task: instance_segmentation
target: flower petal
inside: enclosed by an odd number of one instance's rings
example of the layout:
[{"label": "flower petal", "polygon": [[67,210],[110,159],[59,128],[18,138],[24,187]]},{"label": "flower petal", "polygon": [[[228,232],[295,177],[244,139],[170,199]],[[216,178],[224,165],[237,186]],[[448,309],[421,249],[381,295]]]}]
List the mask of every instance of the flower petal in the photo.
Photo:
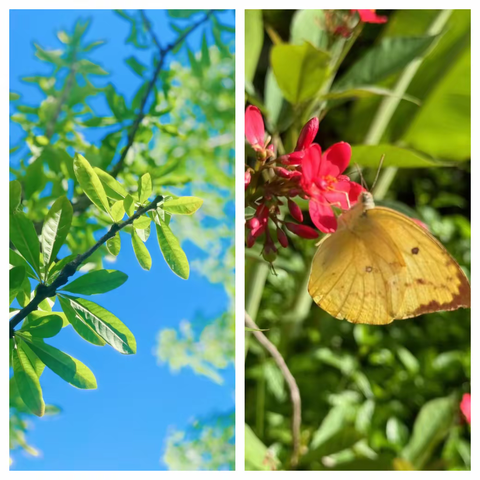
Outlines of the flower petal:
[{"label": "flower petal", "polygon": [[257,145],[264,147],[265,132],[263,119],[259,109],[254,106],[248,106],[245,115],[245,135],[248,141],[252,146]]},{"label": "flower petal", "polygon": [[334,190],[327,191],[323,193],[326,200],[331,204],[344,210],[348,210],[351,206],[350,198],[349,194],[350,190],[350,184],[354,182],[345,181],[341,181],[334,184]]},{"label": "flower petal", "polygon": [[330,176],[337,177],[342,174],[349,164],[351,156],[351,148],[349,144],[345,142],[340,142],[333,145],[326,150],[323,155],[321,168],[319,172],[320,176]]},{"label": "flower petal", "polygon": [[319,230],[325,233],[334,233],[337,228],[337,220],[329,204],[325,200],[325,203],[322,203],[314,199],[309,202],[309,210],[312,221]]},{"label": "flower petal", "polygon": [[363,10],[357,10],[358,13],[362,22],[367,23],[386,23],[389,19],[385,16],[380,16],[375,13],[375,10],[361,9]]},{"label": "flower petal", "polygon": [[308,149],[304,150],[305,154],[302,163],[302,169],[303,177],[302,182],[305,182],[306,185],[313,183],[318,176],[321,167],[322,159],[322,154],[320,145],[316,144],[312,144]]},{"label": "flower petal", "polygon": [[308,121],[302,129],[297,142],[296,146],[295,151],[300,151],[306,149],[310,147],[318,131],[319,127],[319,121],[317,117],[313,117],[312,119]]}]

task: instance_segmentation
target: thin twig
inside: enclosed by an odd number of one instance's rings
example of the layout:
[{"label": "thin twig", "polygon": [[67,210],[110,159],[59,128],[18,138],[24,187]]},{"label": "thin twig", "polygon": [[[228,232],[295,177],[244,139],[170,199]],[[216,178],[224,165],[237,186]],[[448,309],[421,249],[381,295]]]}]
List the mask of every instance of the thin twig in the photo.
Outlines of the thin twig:
[{"label": "thin twig", "polygon": [[153,30],[150,22],[146,15],[144,10],[140,10],[140,12],[141,16],[146,28],[150,34],[152,38],[153,41],[157,47],[160,53],[162,52],[162,48],[160,43],[158,39]]},{"label": "thin twig", "polygon": [[245,323],[247,327],[253,329],[253,334],[261,345],[266,349],[275,361],[283,376],[290,390],[290,396],[293,410],[292,425],[292,430],[293,450],[291,458],[291,464],[294,468],[298,463],[300,452],[300,438],[301,416],[301,399],[299,390],[296,381],[285,362],[285,360],[277,349],[259,329],[259,328],[246,311],[245,314]]},{"label": "thin twig", "polygon": [[75,274],[79,266],[99,248],[120,231],[127,226],[131,224],[138,218],[145,213],[156,208],[159,202],[163,201],[163,196],[159,195],[148,205],[139,209],[136,213],[123,222],[111,226],[107,233],[100,238],[91,248],[84,253],[79,255],[73,260],[65,265],[56,279],[51,285],[39,284],[35,295],[31,302],[17,313],[10,321],[10,336],[12,337],[14,333],[14,328],[29,314],[38,309],[39,304],[47,298],[55,296],[57,289],[66,284],[71,276]]}]

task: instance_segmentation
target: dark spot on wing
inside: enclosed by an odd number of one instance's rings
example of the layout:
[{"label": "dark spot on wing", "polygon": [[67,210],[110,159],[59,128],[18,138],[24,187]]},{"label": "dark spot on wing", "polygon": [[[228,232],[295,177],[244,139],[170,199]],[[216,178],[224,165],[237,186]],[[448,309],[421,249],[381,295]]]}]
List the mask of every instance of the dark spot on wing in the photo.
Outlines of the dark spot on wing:
[{"label": "dark spot on wing", "polygon": [[413,248],[412,247],[411,253],[415,255],[419,253],[419,248],[417,247]]},{"label": "dark spot on wing", "polygon": [[415,283],[421,285],[425,285],[430,283],[431,282],[427,282],[425,279],[421,278],[417,278],[419,279],[415,279]]},{"label": "dark spot on wing", "polygon": [[366,266],[365,269],[366,272],[368,273],[372,272],[373,268],[370,266]]}]

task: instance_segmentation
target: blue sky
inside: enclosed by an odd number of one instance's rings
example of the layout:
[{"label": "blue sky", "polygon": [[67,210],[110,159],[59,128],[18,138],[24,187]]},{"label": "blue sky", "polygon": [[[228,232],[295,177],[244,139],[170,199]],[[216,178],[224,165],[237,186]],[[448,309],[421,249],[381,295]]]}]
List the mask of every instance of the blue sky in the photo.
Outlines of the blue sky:
[{"label": "blue sky", "polygon": [[[147,244],[152,255],[153,267],[149,272],[142,271],[131,248],[123,248],[115,264],[106,264],[106,268],[114,268],[129,274],[127,283],[115,291],[92,299],[117,315],[133,332],[137,341],[137,355],[124,356],[107,346],[99,348],[85,342],[70,328],[66,328],[50,342],[83,362],[93,371],[97,379],[98,389],[93,391],[81,391],[69,385],[47,369],[41,379],[46,403],[58,405],[64,410],[60,415],[34,420],[28,436],[30,443],[42,451],[42,456],[35,458],[17,451],[13,454],[14,462],[12,469],[25,470],[158,470],[166,467],[161,461],[169,428],[185,429],[192,419],[234,409],[234,368],[222,372],[226,382],[220,386],[186,369],[173,375],[167,365],[158,365],[154,352],[159,329],[167,327],[177,327],[182,320],[192,320],[197,312],[212,318],[226,310],[228,300],[222,285],[212,285],[193,271],[188,281],[181,280],[168,269],[153,234]],[[148,64],[151,52],[140,52],[131,45],[124,45],[129,33],[129,24],[109,10],[36,10],[10,11],[10,90],[21,93],[24,103],[35,104],[42,98],[36,87],[18,80],[23,76],[48,73],[49,69],[34,57],[33,41],[47,49],[61,47],[55,33],[61,29],[70,30],[79,17],[93,19],[86,40],[106,39],[109,43],[93,52],[92,59],[112,74],[104,82],[113,82],[119,91],[131,98],[141,83],[123,60],[134,54]],[[164,45],[177,37],[168,26],[169,20],[162,10],[146,11]],[[195,51],[199,50],[202,28],[189,38],[189,46]],[[193,246],[185,244],[187,258],[192,261],[201,253]],[[234,25],[234,15],[231,11],[220,14],[224,24]],[[22,134],[17,125],[11,124],[10,136],[12,143]]]}]

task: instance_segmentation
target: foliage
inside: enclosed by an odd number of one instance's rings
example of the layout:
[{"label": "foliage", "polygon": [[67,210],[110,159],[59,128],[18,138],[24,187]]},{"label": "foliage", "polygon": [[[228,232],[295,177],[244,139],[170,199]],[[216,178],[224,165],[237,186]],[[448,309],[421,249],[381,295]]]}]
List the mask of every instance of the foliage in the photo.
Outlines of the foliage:
[{"label": "foliage", "polygon": [[[135,338],[127,326],[113,314],[84,296],[106,293],[121,286],[128,278],[120,271],[103,269],[103,261],[119,255],[127,234],[131,236],[133,248],[141,269],[151,269],[151,256],[145,243],[154,227],[159,246],[170,269],[184,280],[189,278],[190,265],[180,243],[193,235],[200,239],[208,224],[219,212],[218,192],[207,185],[222,176],[225,198],[231,196],[229,175],[232,135],[224,137],[218,146],[204,143],[216,141],[216,132],[222,130],[221,119],[204,127],[192,142],[186,140],[197,123],[196,99],[177,96],[182,81],[194,72],[200,82],[211,77],[212,84],[229,81],[232,70],[227,67],[209,68],[225,58],[232,58],[221,37],[226,28],[211,11],[191,11],[177,29],[178,39],[167,46],[161,47],[144,12],[116,12],[131,24],[128,41],[138,48],[153,49],[152,64],[147,67],[131,56],[125,62],[144,80],[131,101],[112,84],[96,80],[109,73],[89,59],[90,51],[103,45],[101,40],[86,44],[84,39],[89,22],[78,21],[71,32],[59,32],[58,37],[65,45],[62,50],[48,51],[35,44],[37,58],[51,66],[50,74],[22,79],[38,86],[44,98],[38,106],[25,105],[19,94],[11,93],[12,120],[20,125],[25,135],[11,153],[10,212],[10,279],[11,325],[10,357],[13,373],[10,390],[11,447],[19,446],[35,453],[25,442],[26,420],[31,413],[40,416],[54,410],[44,405],[39,379],[45,366],[77,388],[96,388],[95,376],[83,363],[50,345],[50,338],[71,325],[84,340],[99,346],[108,344],[122,354],[136,353]],[[205,169],[207,154],[213,146],[218,154],[226,153],[222,161],[209,163],[207,172],[214,178],[199,175],[202,181],[192,182],[192,166]],[[201,55],[190,52],[186,40],[190,32],[201,27],[205,30]],[[190,67],[166,63],[170,55],[178,53],[182,48],[189,51]],[[218,104],[224,117],[234,117],[228,95],[218,95]],[[111,113],[99,116],[91,105],[94,97],[103,97]],[[205,35],[211,30],[218,46],[208,48]],[[102,136],[100,142],[88,142],[91,130]],[[68,283],[77,270],[84,273]],[[216,250],[217,257],[226,252]],[[197,197],[204,190],[208,195]]]},{"label": "foliage", "polygon": [[[368,184],[372,186],[381,154],[387,154],[375,193],[380,203],[424,221],[469,275],[470,265],[470,43],[470,13],[466,11],[404,10],[387,12],[389,22],[382,26],[365,24],[349,12],[316,10],[288,11],[247,11],[246,19],[252,58],[247,54],[247,100],[260,108],[278,155],[292,152],[303,124],[316,115],[321,121],[316,141],[324,148],[342,140],[352,144],[352,162],[358,163]],[[306,290],[315,243],[289,234],[289,247],[280,249],[272,271],[260,257],[261,249],[256,246],[246,252],[246,310],[282,354],[300,389],[302,404],[301,453],[298,470],[470,470],[470,431],[458,410],[462,393],[470,390],[470,318],[469,311],[441,312],[380,327],[352,324],[334,319],[313,304]],[[287,387],[279,370],[250,332],[246,332],[246,469],[292,469],[291,407]],[[308,225],[307,201],[298,201]],[[254,169],[251,151],[247,150],[247,162]],[[280,212],[290,219],[287,207]]]}]

